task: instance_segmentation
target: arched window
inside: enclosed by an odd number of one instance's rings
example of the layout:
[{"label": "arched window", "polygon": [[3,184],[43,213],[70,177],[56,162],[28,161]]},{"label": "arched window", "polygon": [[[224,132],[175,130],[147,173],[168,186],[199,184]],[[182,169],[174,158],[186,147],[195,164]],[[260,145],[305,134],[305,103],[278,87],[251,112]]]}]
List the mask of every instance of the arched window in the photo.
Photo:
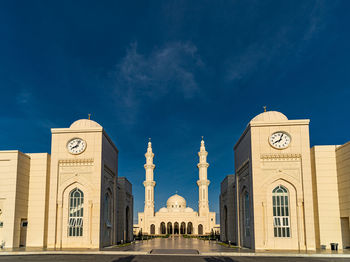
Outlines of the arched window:
[{"label": "arched window", "polygon": [[290,237],[290,221],[289,198],[289,194],[287,189],[281,185],[279,185],[272,191],[273,213],[274,233],[274,237]]},{"label": "arched window", "polygon": [[69,211],[68,232],[68,236],[83,236],[83,211],[84,195],[83,193],[80,189],[76,188],[70,192],[69,197]]}]

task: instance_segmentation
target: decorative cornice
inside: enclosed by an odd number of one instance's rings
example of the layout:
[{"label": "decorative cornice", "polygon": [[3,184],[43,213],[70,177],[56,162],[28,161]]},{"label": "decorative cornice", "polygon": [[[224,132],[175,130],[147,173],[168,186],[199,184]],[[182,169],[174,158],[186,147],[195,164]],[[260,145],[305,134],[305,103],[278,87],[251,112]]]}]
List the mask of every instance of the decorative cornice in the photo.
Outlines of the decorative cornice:
[{"label": "decorative cornice", "polygon": [[203,168],[208,168],[209,166],[209,164],[207,163],[198,163],[197,166],[198,168],[205,167]]},{"label": "decorative cornice", "polygon": [[156,184],[156,182],[154,181],[144,181],[143,184],[145,187],[148,186],[153,186],[153,188]]},{"label": "decorative cornice", "polygon": [[198,180],[197,183],[198,186],[205,185],[205,186],[209,186],[210,185],[210,181],[208,180]]},{"label": "decorative cornice", "polygon": [[152,169],[156,168],[155,167],[155,165],[153,164],[144,164],[144,168],[147,169],[151,168]]},{"label": "decorative cornice", "polygon": [[90,158],[92,159],[67,159],[59,160],[58,162],[60,166],[90,166],[94,164],[94,159]]},{"label": "decorative cornice", "polygon": [[281,153],[279,154],[261,154],[260,158],[263,160],[269,160],[273,161],[284,160],[299,160],[301,158],[301,154],[285,153]]}]

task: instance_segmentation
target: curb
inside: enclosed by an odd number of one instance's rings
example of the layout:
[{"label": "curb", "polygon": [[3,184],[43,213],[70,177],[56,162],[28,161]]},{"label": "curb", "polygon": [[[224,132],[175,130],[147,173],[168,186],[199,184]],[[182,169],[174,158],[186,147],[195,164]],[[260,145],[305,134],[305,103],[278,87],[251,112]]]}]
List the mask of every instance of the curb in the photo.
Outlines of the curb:
[{"label": "curb", "polygon": [[152,254],[146,251],[4,251],[0,252],[0,256],[16,256],[39,255],[124,255],[133,255],[138,256],[142,255],[153,256],[189,256],[222,257],[298,257],[331,258],[350,258],[350,254],[307,254],[285,253],[250,253],[246,252],[242,253],[238,252],[201,252],[198,254]]},{"label": "curb", "polygon": [[306,254],[286,253],[266,253],[258,252],[260,253],[251,252],[253,253],[226,252],[202,252],[198,255],[203,256],[218,256],[239,257],[312,257],[325,258],[329,257],[336,258],[350,258],[350,254]]},{"label": "curb", "polygon": [[19,256],[26,255],[98,255],[96,254],[105,255],[149,255],[149,252],[145,251],[8,251],[10,252],[5,251],[4,252],[0,252],[0,256],[15,256],[21,255]]}]

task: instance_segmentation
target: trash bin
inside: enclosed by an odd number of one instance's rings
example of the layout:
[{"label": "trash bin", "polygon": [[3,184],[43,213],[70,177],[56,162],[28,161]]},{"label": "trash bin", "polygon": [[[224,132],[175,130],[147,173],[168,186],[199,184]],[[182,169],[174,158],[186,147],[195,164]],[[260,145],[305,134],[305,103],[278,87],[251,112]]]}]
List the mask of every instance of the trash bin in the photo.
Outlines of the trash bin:
[{"label": "trash bin", "polygon": [[332,252],[333,251],[337,251],[338,249],[338,243],[330,243],[331,247]]}]

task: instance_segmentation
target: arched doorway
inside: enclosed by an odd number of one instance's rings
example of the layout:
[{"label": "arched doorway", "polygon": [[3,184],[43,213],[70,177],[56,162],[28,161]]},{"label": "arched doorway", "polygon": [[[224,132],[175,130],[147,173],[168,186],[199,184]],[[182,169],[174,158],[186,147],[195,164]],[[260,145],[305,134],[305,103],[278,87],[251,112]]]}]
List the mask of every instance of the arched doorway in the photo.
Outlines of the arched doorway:
[{"label": "arched doorway", "polygon": [[203,235],[203,226],[204,225],[200,224],[198,226],[198,235]]},{"label": "arched doorway", "polygon": [[193,232],[193,226],[191,222],[188,222],[187,229],[187,234],[192,234]]},{"label": "arched doorway", "polygon": [[179,234],[179,226],[178,222],[175,222],[174,225],[174,234]]},{"label": "arched doorway", "polygon": [[186,234],[186,226],[185,222],[182,222],[180,228],[180,234]]},{"label": "arched doorway", "polygon": [[166,234],[166,227],[164,222],[163,221],[160,225],[160,233],[162,234]]},{"label": "arched doorway", "polygon": [[155,234],[155,225],[153,224],[151,224],[150,229],[150,234],[153,235]]},{"label": "arched doorway", "polygon": [[167,224],[167,234],[172,234],[173,232],[172,228],[172,224],[173,223],[169,222]]},{"label": "arched doorway", "polygon": [[126,242],[130,241],[129,224],[130,223],[129,219],[130,215],[129,206],[126,207],[125,225],[124,240]]}]

